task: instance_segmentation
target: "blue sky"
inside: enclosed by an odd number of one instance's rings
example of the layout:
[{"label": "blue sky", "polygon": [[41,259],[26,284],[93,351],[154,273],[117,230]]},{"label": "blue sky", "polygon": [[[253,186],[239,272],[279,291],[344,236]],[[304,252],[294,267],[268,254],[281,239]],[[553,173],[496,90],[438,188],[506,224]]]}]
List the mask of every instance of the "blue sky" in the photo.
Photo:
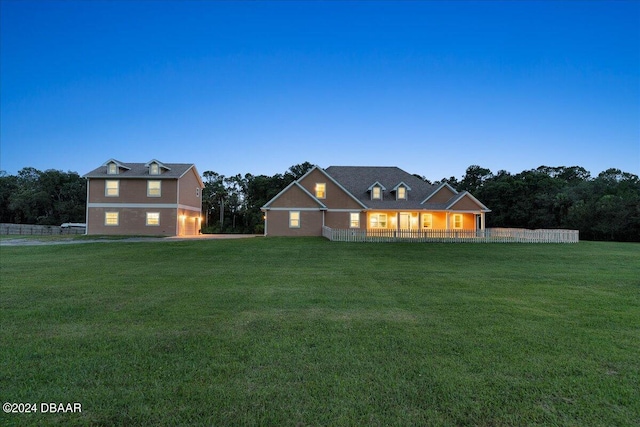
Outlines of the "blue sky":
[{"label": "blue sky", "polygon": [[503,2],[437,1],[366,2],[348,1],[305,2],[127,1],[28,1],[0,0],[0,169],[12,174],[27,166],[85,173],[111,158],[126,162],[145,162],[153,158],[166,162],[194,162],[201,173],[209,169],[225,175],[250,173],[272,175],[304,161],[320,165],[393,165],[434,180],[451,176],[461,177],[469,165],[477,164],[496,172],[502,169],[515,173],[540,166],[582,166],[595,175],[611,166],[640,175],[640,1]]}]

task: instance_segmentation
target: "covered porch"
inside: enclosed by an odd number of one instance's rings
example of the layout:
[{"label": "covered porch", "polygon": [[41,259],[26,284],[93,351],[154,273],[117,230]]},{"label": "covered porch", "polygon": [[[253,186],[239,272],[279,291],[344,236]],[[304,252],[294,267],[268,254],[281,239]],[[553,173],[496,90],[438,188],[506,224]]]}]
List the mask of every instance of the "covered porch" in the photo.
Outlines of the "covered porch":
[{"label": "covered porch", "polygon": [[485,212],[480,210],[476,211],[450,211],[368,211],[366,214],[366,230],[369,232],[381,232],[390,231],[403,232],[426,231],[447,231],[451,230],[462,231],[477,231],[485,229]]}]

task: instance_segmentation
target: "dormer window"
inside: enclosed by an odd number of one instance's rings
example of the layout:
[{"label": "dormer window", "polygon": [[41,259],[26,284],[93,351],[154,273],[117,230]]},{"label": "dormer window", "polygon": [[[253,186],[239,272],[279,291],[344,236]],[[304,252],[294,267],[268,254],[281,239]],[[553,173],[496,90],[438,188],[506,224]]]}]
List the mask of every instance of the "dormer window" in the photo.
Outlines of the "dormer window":
[{"label": "dormer window", "polygon": [[403,182],[401,182],[392,189],[392,192],[395,192],[396,196],[396,200],[407,200],[408,198],[408,193],[411,189],[410,187]]},{"label": "dormer window", "polygon": [[116,163],[113,162],[109,162],[107,166],[107,174],[112,175],[118,174],[118,167]]},{"label": "dormer window", "polygon": [[373,183],[368,189],[370,193],[372,201],[373,200],[382,200],[383,198],[383,193],[386,189],[383,185],[378,182]]},{"label": "dormer window", "polygon": [[399,187],[396,194],[397,194],[397,199],[399,200],[403,199],[402,200],[406,199],[406,188],[404,187]]},{"label": "dormer window", "polygon": [[380,200],[382,197],[382,191],[381,187],[377,186],[376,186],[372,188],[372,194],[371,196],[373,200]]},{"label": "dormer window", "polygon": [[155,159],[153,159],[148,162],[144,166],[148,168],[148,171],[149,175],[161,175],[163,172],[172,170],[168,167],[168,166],[159,161]]}]

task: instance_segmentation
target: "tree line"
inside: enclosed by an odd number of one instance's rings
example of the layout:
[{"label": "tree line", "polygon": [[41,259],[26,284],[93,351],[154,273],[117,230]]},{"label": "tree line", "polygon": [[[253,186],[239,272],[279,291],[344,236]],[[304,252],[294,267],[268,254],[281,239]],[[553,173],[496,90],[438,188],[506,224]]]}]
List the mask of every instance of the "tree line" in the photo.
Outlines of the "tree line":
[{"label": "tree line", "polygon": [[[579,166],[541,167],[515,174],[502,170],[495,173],[476,164],[468,167],[462,179],[451,177],[432,182],[422,176],[420,178],[432,184],[448,183],[459,191],[467,190],[492,210],[486,217],[486,227],[551,228],[580,229],[580,238],[590,240],[640,241],[640,181],[638,176],[618,169],[608,169],[594,177],[585,169]],[[41,171],[27,166],[15,176],[0,172],[0,222],[57,225],[66,222],[85,222],[86,181],[75,172],[52,170]],[[289,184],[302,176],[314,166],[310,162],[290,166],[287,171],[272,176],[251,174],[227,176],[211,171],[204,171],[202,198],[204,218],[203,233],[262,233],[264,229],[263,213],[259,209]]]}]

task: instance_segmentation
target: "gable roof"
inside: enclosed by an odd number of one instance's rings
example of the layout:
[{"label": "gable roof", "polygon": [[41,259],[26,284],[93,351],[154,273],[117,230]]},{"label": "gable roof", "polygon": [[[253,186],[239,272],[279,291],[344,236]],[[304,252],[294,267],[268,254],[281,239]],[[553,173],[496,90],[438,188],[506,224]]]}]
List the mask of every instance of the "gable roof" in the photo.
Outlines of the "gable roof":
[{"label": "gable roof", "polygon": [[[146,179],[150,178],[157,179],[179,179],[192,169],[197,177],[200,185],[204,187],[201,179],[194,164],[182,163],[162,163],[156,160],[153,160],[146,163],[133,163],[121,162],[111,159],[99,167],[83,175],[84,178],[126,179],[138,179],[142,178]],[[161,175],[150,175],[148,165],[155,162],[166,169]],[[112,162],[115,162],[121,170],[117,175],[107,174],[107,165]]]},{"label": "gable roof", "polygon": [[466,198],[470,199],[472,203],[478,206],[482,211],[487,212],[492,211],[489,209],[482,203],[470,193],[468,191],[464,191],[451,198],[447,203],[446,209],[452,209],[455,205],[461,201]]},{"label": "gable roof", "polygon": [[[439,185],[429,184],[420,178],[397,167],[336,166],[331,166],[325,169],[315,166],[297,180],[291,183],[263,206],[264,210],[272,209],[272,204],[293,187],[297,186],[311,199],[316,202],[320,209],[327,209],[326,205],[299,183],[316,169],[321,172],[365,209],[412,210],[448,210],[463,199],[468,198],[482,210],[486,212],[491,211],[469,193],[465,191],[460,193],[447,183]],[[372,200],[370,191],[376,185],[381,187],[384,197],[380,200]],[[401,185],[411,191],[407,193],[407,198],[398,200],[394,194]],[[436,197],[437,202],[428,200],[445,188],[452,194],[448,198]]]},{"label": "gable roof", "polygon": [[[352,166],[330,166],[325,170],[329,175],[342,184],[344,188],[368,208],[379,209],[423,209],[422,201],[433,192],[436,187],[409,173],[397,167],[374,167]],[[401,184],[412,190],[408,194],[406,200],[398,200],[391,194]],[[383,189],[383,200],[371,200],[370,189],[373,183],[378,183]]]},{"label": "gable roof", "polygon": [[341,183],[337,181],[324,170],[315,164],[312,168],[299,178],[290,184],[281,191],[264,205],[261,209],[270,209],[272,204],[292,187],[292,186],[297,185],[323,209],[327,209],[326,205],[307,190],[299,183],[314,171],[319,171],[333,183],[346,193],[350,197],[364,208],[368,208],[361,201],[348,192],[349,191],[343,187]]},{"label": "gable roof", "polygon": [[[271,205],[277,200],[284,194],[291,190],[291,188],[295,188],[300,190],[308,197],[318,205],[319,209],[325,209],[327,208],[317,197],[312,194],[297,181],[301,181],[298,179],[285,187],[282,191],[277,194],[270,200],[261,208],[265,210],[272,209]],[[294,208],[297,206],[287,206],[290,208]]]}]

